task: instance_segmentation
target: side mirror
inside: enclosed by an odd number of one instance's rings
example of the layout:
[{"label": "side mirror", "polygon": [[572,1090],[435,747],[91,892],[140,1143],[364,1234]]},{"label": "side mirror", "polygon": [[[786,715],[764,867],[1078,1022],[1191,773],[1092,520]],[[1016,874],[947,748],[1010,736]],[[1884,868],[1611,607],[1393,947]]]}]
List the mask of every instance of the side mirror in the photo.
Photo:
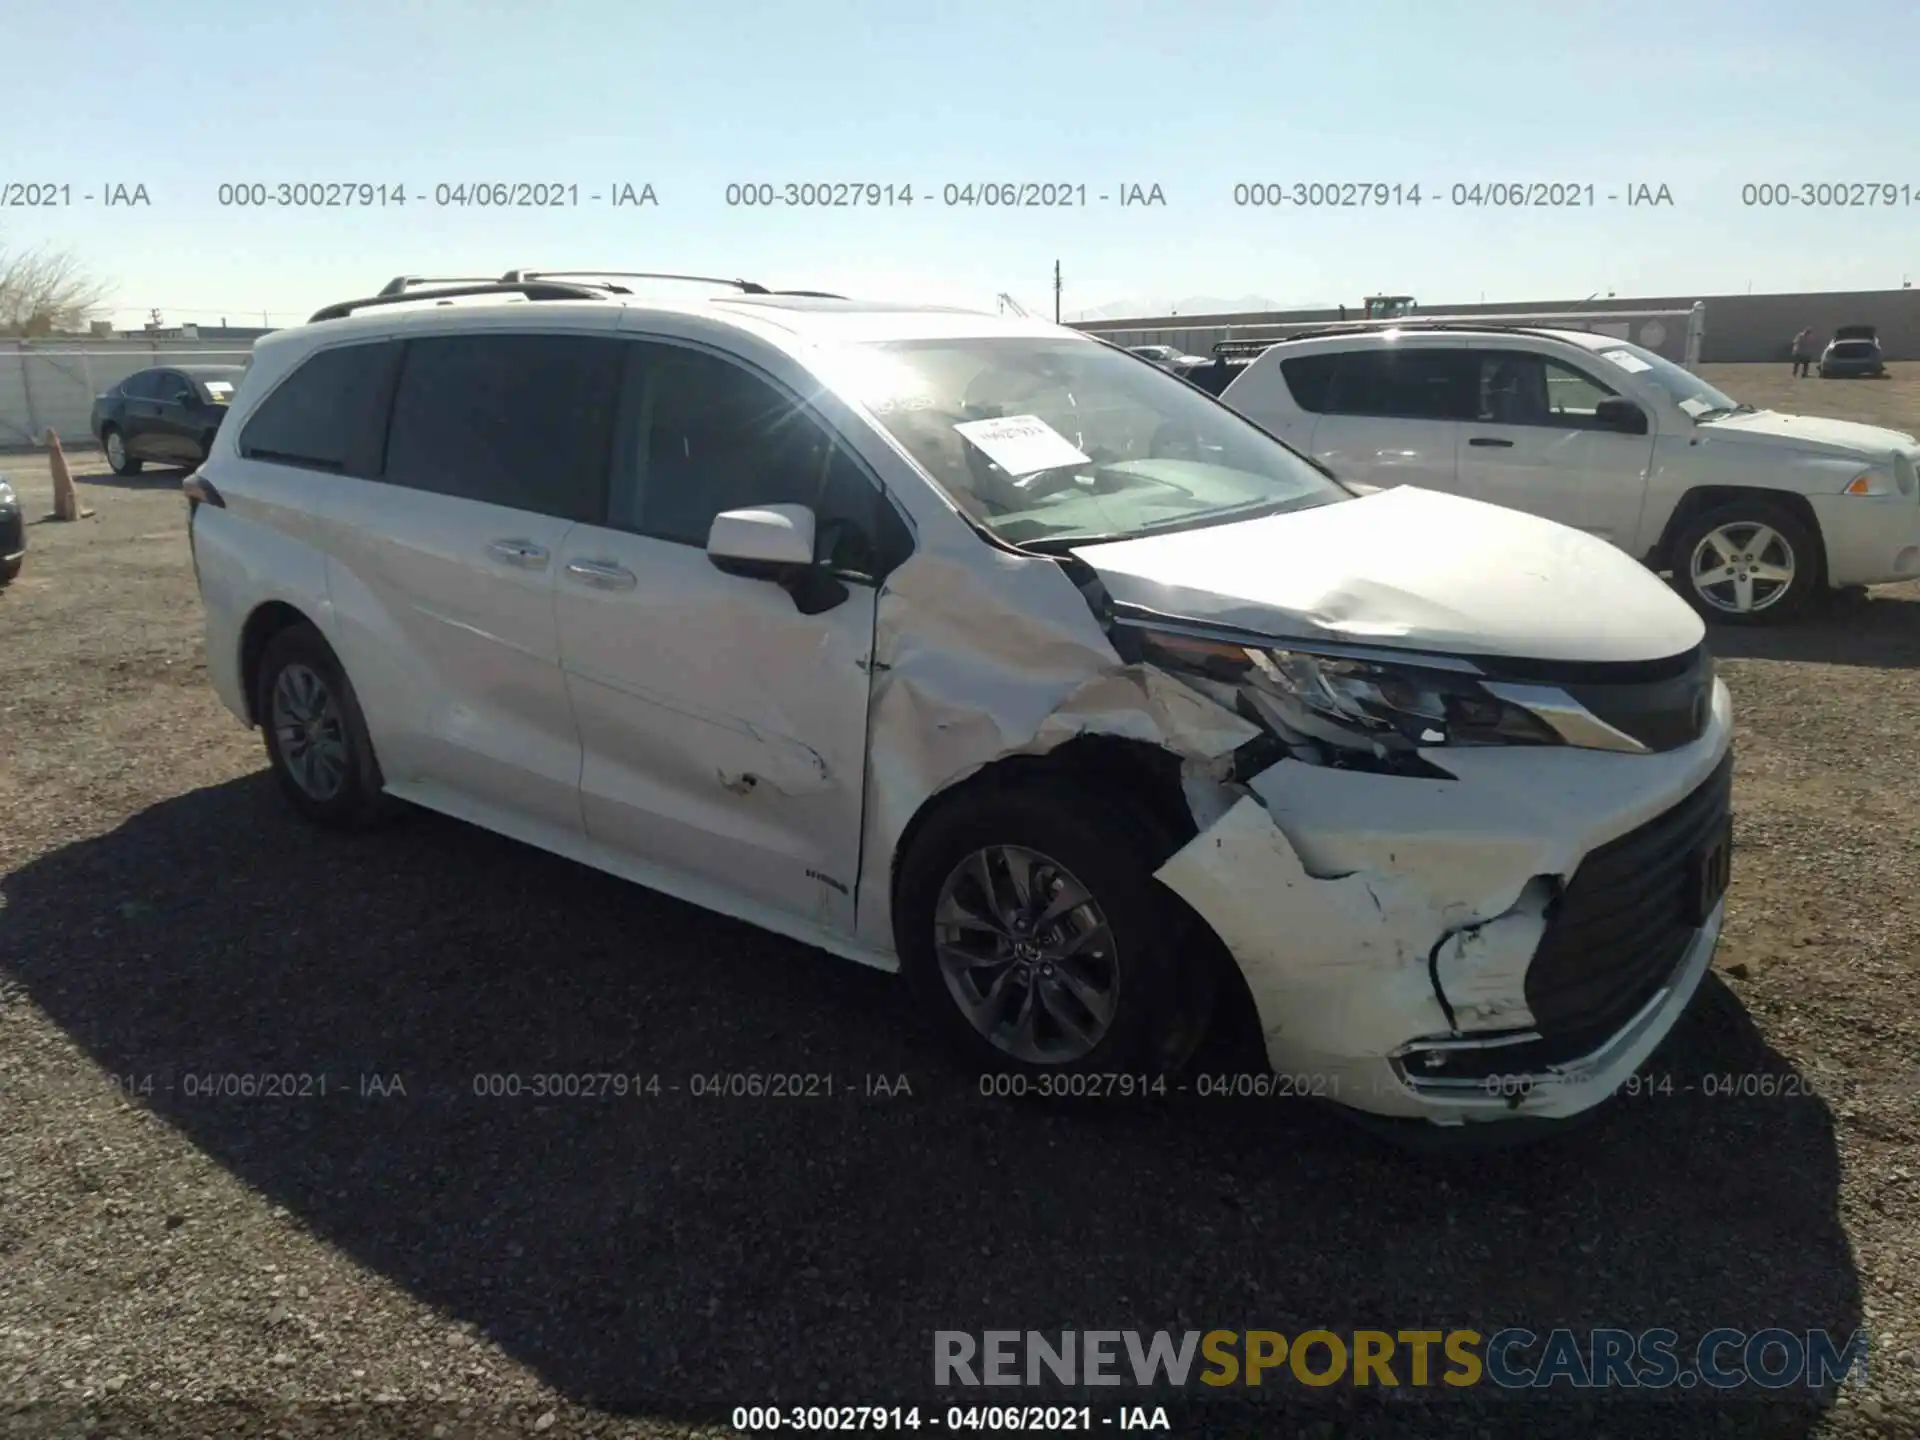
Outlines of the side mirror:
[{"label": "side mirror", "polygon": [[1633,401],[1623,397],[1609,396],[1599,401],[1595,411],[1596,421],[1603,428],[1626,434],[1641,435],[1648,433],[1648,421],[1645,412]]},{"label": "side mirror", "polygon": [[827,568],[815,562],[816,518],[810,507],[791,503],[731,510],[716,515],[710,527],[706,550],[710,562],[723,573],[776,583],[788,592],[802,614],[816,614],[832,609],[847,598],[849,591]]},{"label": "side mirror", "polygon": [[192,389],[183,389],[176,392],[171,398],[174,403],[186,408],[194,408],[198,403],[198,396]]}]

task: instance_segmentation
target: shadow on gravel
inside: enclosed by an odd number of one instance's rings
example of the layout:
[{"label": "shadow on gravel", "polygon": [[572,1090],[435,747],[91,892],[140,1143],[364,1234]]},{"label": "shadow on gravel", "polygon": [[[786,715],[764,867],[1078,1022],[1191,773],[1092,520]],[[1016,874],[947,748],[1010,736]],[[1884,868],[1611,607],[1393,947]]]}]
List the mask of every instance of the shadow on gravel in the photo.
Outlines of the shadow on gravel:
[{"label": "shadow on gravel", "polygon": [[[57,851],[6,878],[0,967],[115,1076],[154,1077],[153,1104],[199,1148],[332,1243],[457,1321],[468,1319],[574,1399],[612,1408],[715,1418],[737,1403],[1031,1403],[1035,1392],[935,1390],[931,1365],[935,1330],[1432,1328],[1671,1327],[1688,1347],[1713,1327],[1851,1333],[1862,1323],[1859,1284],[1837,1216],[1838,1163],[1830,1113],[1816,1100],[1703,1098],[1695,1077],[1786,1070],[1717,981],[1664,1055],[1675,1086],[1541,1147],[1461,1158],[1407,1157],[1298,1102],[1107,1100],[1065,1110],[993,1099],[925,1048],[889,979],[450,821],[421,815],[376,836],[344,841],[299,828],[263,773],[156,805],[110,834]],[[1271,1376],[1264,1389],[1160,1395],[1183,1430],[1271,1430],[1295,1410],[1375,1434],[1468,1432],[1510,1416],[1532,1435],[1612,1433],[1806,1435],[1831,1394],[1762,1404],[1691,1390],[1579,1408],[1564,1388],[1539,1403],[1498,1391],[1309,1389]],[[327,1075],[325,1098],[195,1098],[190,1075]],[[697,1076],[832,1075],[830,1098],[696,1098]],[[658,1077],[662,1094],[534,1099],[537,1076]],[[1156,1396],[1097,1389],[1051,1399],[1104,1406]]]},{"label": "shadow on gravel", "polygon": [[95,486],[105,488],[151,491],[177,490],[192,471],[192,467],[160,467],[150,462],[143,470],[133,475],[123,476],[103,467],[96,473],[75,473],[74,478],[78,486]]},{"label": "shadow on gravel", "polygon": [[1800,622],[1774,627],[1710,626],[1707,643],[1716,656],[1732,659],[1759,659],[1891,669],[1920,668],[1920,600],[1870,595],[1862,597],[1837,596],[1825,612],[1813,614]]}]

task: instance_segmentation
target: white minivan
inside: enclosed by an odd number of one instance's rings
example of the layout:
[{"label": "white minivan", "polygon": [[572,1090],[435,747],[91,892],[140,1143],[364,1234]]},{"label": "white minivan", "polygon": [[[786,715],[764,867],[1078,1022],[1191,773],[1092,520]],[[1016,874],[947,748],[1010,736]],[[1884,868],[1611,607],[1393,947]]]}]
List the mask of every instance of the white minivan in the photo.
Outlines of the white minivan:
[{"label": "white minivan", "polygon": [[1597,333],[1436,321],[1430,325],[1296,336],[1261,353],[1222,393],[1223,402],[1327,465],[1348,484],[1374,489],[1407,483],[1511,507],[1587,531],[1666,572],[1707,618],[1733,623],[1784,622],[1825,589],[1920,579],[1920,442],[1912,435],[1863,424],[1754,410],[1651,350]]},{"label": "white minivan", "polygon": [[403,801],[446,813],[877,968],[902,971],[929,1017],[977,1062],[1054,1094],[1223,1085],[1192,1070],[1208,1028],[1240,1021],[1262,1037],[1273,1088],[1435,1125],[1572,1116],[1598,1105],[1644,1062],[1689,1002],[1717,944],[1729,871],[1730,710],[1693,610],[1613,544],[1520,512],[1411,487],[1359,499],[1323,469],[1148,361],[1043,321],[735,287],[642,304],[617,277],[512,273],[484,285],[396,286],[262,339],[210,456],[186,484],[212,683],[234,714],[259,729],[287,799],[315,823],[360,827]]}]

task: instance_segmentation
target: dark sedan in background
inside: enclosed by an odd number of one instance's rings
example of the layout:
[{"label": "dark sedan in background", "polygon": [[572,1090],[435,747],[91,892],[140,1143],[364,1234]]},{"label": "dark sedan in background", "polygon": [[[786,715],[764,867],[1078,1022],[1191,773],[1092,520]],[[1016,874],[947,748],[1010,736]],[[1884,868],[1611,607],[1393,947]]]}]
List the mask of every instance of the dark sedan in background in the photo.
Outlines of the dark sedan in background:
[{"label": "dark sedan in background", "polygon": [[23,509],[17,493],[4,475],[0,475],[0,585],[5,585],[17,577],[23,564],[26,546],[25,523]]},{"label": "dark sedan in background", "polygon": [[95,399],[90,426],[115,474],[137,474],[145,461],[174,466],[193,466],[203,461],[246,367],[242,366],[212,365],[152,368],[136,372]]},{"label": "dark sedan in background", "polygon": [[1818,373],[1822,378],[1883,377],[1887,374],[1883,353],[1874,325],[1846,325],[1837,327],[1832,340],[1819,358]]}]

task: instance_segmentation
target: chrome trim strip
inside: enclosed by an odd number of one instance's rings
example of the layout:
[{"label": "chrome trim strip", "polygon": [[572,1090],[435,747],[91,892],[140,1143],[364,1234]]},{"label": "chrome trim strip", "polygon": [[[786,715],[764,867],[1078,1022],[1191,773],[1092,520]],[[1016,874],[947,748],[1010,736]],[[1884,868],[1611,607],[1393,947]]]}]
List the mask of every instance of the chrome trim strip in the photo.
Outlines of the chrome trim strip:
[{"label": "chrome trim strip", "polygon": [[1490,694],[1534,714],[1556,732],[1568,745],[1578,748],[1636,754],[1652,753],[1649,747],[1634,737],[1603,721],[1565,692],[1553,687],[1483,680],[1480,687]]},{"label": "chrome trim strip", "polygon": [[1454,672],[1477,676],[1485,673],[1478,665],[1462,658],[1394,648],[1364,646],[1279,635],[1156,615],[1137,606],[1127,606],[1123,611],[1117,606],[1114,625],[1135,630],[1160,630],[1193,638],[1258,646],[1262,648],[1299,651],[1327,657]]}]

